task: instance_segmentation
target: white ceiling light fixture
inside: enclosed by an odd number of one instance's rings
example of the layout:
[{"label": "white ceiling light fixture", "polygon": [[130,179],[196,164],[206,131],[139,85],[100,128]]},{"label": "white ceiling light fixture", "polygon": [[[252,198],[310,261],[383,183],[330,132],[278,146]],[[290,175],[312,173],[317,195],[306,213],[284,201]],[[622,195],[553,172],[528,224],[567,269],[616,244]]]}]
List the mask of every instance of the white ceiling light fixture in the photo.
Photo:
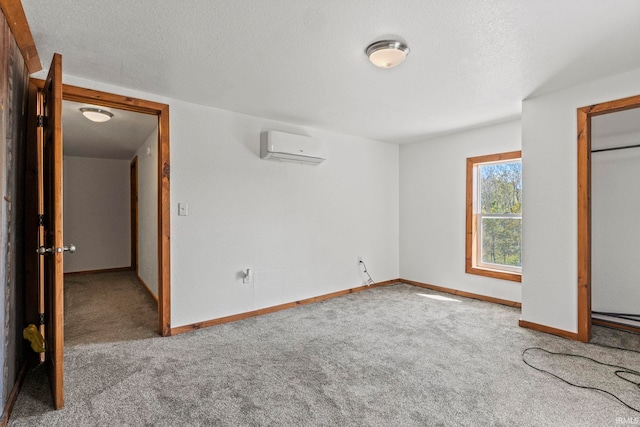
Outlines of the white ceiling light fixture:
[{"label": "white ceiling light fixture", "polygon": [[105,122],[110,120],[114,116],[111,112],[97,108],[85,107],[79,109],[86,118],[94,122]]},{"label": "white ceiling light fixture", "polygon": [[391,40],[384,40],[375,42],[368,46],[365,51],[371,62],[376,66],[380,68],[391,68],[398,65],[404,61],[410,50],[406,44],[399,41]]}]

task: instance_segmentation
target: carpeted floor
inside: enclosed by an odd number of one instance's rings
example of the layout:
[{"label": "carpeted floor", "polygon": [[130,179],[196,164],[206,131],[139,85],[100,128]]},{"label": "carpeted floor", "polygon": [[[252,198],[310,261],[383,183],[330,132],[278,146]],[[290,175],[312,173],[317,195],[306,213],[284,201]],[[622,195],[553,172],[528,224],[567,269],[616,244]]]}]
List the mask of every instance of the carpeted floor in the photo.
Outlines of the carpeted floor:
[{"label": "carpeted floor", "polygon": [[74,275],[65,276],[65,332],[65,347],[71,347],[78,345],[123,341],[157,337],[157,303],[139,283],[132,271],[120,272]]},{"label": "carpeted floor", "polygon": [[[517,327],[519,310],[498,305],[442,294],[402,284],[374,289],[259,317],[167,338],[149,336],[118,341],[114,339],[68,345],[65,358],[66,407],[59,411],[53,411],[46,381],[41,368],[30,373],[14,409],[9,425],[112,426],[116,425],[201,426],[422,426],[426,425],[583,426],[619,425],[626,420],[640,420],[640,414],[626,408],[605,393],[572,387],[555,378],[526,366],[522,361],[523,349],[536,346],[593,357],[598,360],[640,370],[640,356],[636,353],[584,344]],[[616,378],[612,369],[587,361],[531,350],[526,360],[578,384],[603,388],[636,407],[640,407],[640,390],[634,385]],[[640,336],[596,327],[594,341],[640,350]]]}]

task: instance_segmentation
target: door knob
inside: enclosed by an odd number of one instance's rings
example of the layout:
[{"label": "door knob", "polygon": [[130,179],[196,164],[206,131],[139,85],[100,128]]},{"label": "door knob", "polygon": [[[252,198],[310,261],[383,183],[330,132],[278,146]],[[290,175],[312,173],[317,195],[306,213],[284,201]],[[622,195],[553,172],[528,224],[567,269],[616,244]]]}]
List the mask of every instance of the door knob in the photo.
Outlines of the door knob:
[{"label": "door knob", "polygon": [[66,252],[73,253],[77,250],[76,249],[75,245],[71,244],[69,246],[65,246],[61,248],[57,248],[56,251],[57,253]]},{"label": "door knob", "polygon": [[47,253],[51,253],[53,252],[53,248],[45,248],[44,246],[40,246],[36,251],[38,254],[43,255]]},{"label": "door knob", "polygon": [[[73,253],[77,250],[76,249],[75,245],[71,244],[68,246],[60,247],[55,249],[55,252],[58,253],[66,252]],[[54,251],[54,247],[48,248],[41,246],[36,251],[37,253],[41,255],[45,255],[47,253],[51,253]]]}]

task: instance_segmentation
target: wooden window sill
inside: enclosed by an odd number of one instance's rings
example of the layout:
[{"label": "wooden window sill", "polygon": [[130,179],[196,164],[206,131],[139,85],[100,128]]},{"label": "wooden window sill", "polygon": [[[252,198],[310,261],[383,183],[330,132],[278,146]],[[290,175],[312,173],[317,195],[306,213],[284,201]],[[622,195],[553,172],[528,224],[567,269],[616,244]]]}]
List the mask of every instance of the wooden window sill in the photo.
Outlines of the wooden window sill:
[{"label": "wooden window sill", "polygon": [[466,273],[499,279],[512,281],[517,282],[522,282],[522,273],[517,273],[498,270],[475,267],[466,267]]}]

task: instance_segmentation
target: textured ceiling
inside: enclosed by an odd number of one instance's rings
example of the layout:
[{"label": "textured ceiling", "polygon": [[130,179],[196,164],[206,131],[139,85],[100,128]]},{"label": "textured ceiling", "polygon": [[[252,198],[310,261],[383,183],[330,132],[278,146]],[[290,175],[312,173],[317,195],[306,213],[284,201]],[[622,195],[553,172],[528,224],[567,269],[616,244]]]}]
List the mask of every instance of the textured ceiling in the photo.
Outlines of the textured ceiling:
[{"label": "textured ceiling", "polygon": [[97,107],[92,105],[64,100],[63,105],[63,139],[64,155],[71,156],[131,160],[135,152],[146,140],[150,133],[157,128],[158,121],[157,116],[126,111],[112,108],[98,107],[113,113],[113,118],[107,122],[101,123],[93,122],[85,118],[79,110],[82,107]]},{"label": "textured ceiling", "polygon": [[[410,142],[461,129],[506,120],[520,115],[522,98],[609,75],[640,68],[640,1],[636,0],[430,0],[249,0],[130,0],[90,1],[64,0],[50,1],[22,0],[45,69],[54,51],[63,54],[64,73],[205,105],[392,142]],[[363,51],[370,42],[395,36],[409,44],[411,51],[405,63],[393,69],[378,69],[369,63]]]}]

